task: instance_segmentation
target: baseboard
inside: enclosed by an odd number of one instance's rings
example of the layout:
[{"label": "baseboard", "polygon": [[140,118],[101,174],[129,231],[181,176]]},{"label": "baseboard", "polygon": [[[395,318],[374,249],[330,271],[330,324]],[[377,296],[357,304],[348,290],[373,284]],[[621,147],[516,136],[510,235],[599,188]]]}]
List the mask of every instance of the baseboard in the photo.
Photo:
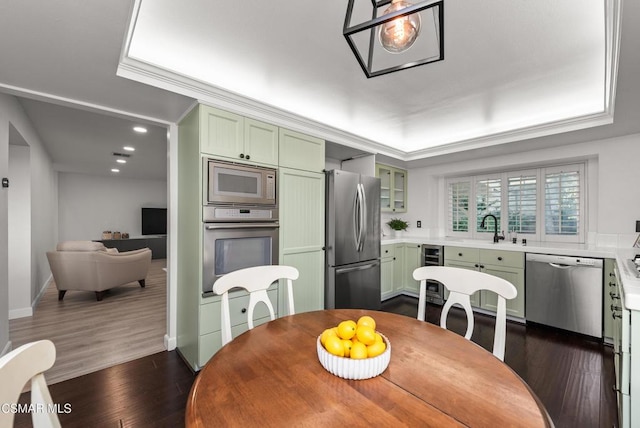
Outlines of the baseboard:
[{"label": "baseboard", "polygon": [[175,337],[169,337],[169,336],[165,334],[164,337],[164,344],[167,351],[171,351],[175,349],[177,345],[177,341]]},{"label": "baseboard", "polygon": [[4,356],[6,354],[12,350],[12,342],[9,340],[6,344],[4,348],[0,353],[0,357]]},{"label": "baseboard", "polygon": [[53,279],[51,273],[44,283],[38,294],[32,303],[30,307],[26,307],[17,309],[13,309],[9,310],[8,317],[9,320],[33,316],[34,311],[42,297],[45,293],[48,287]]},{"label": "baseboard", "polygon": [[31,307],[24,307],[26,308],[13,309],[9,310],[8,317],[9,320],[33,316],[33,308]]},{"label": "baseboard", "polygon": [[32,303],[32,307],[35,311],[35,309],[39,303],[39,302],[49,286],[53,280],[53,278],[51,274],[50,274],[46,281],[44,283],[41,289],[36,297]]}]

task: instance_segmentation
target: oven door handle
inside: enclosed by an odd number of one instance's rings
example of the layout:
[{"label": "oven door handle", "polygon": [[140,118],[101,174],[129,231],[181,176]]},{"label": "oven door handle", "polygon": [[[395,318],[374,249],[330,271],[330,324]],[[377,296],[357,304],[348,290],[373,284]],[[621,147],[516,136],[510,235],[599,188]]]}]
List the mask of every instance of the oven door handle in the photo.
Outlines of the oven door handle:
[{"label": "oven door handle", "polygon": [[273,229],[275,228],[279,228],[279,223],[221,223],[219,224],[209,224],[205,227],[207,231],[208,230],[229,229],[235,229],[258,228],[269,228]]}]

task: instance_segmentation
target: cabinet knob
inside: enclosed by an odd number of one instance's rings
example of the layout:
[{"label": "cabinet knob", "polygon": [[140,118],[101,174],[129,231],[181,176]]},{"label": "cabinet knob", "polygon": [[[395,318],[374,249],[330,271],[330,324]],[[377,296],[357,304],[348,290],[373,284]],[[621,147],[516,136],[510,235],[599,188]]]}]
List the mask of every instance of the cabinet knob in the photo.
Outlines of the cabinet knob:
[{"label": "cabinet knob", "polygon": [[389,251],[390,250],[385,250],[385,253],[388,253]]},{"label": "cabinet knob", "polygon": [[612,303],[610,307],[611,309],[611,311],[618,311],[622,310],[622,308],[618,306],[614,306]]},{"label": "cabinet knob", "polygon": [[498,257],[497,259],[498,261],[502,261],[504,259],[502,257]]},{"label": "cabinet knob", "polygon": [[247,309],[246,308],[242,308],[241,311],[242,313],[246,313]]},{"label": "cabinet knob", "polygon": [[458,256],[461,257],[463,256],[463,253],[458,253]]},{"label": "cabinet knob", "polygon": [[246,155],[246,159],[249,160],[250,159],[250,155]]},{"label": "cabinet knob", "polygon": [[242,160],[245,156],[244,155],[244,154],[241,153],[239,156]]},{"label": "cabinet knob", "polygon": [[609,293],[609,294],[612,299],[619,299],[619,296],[616,294],[612,292]]},{"label": "cabinet knob", "polygon": [[616,286],[615,282],[609,282],[609,286],[611,287],[615,287]]},{"label": "cabinet knob", "polygon": [[474,267],[479,268],[477,267],[481,267],[477,264],[475,264]]},{"label": "cabinet knob", "polygon": [[483,269],[486,267],[484,265],[480,265],[480,268]]},{"label": "cabinet knob", "polygon": [[611,277],[615,277],[615,273],[614,272],[610,272],[609,275]]},{"label": "cabinet knob", "polygon": [[618,314],[614,312],[613,314],[612,312],[612,317],[615,321],[616,318],[622,318],[622,315],[618,315]]}]

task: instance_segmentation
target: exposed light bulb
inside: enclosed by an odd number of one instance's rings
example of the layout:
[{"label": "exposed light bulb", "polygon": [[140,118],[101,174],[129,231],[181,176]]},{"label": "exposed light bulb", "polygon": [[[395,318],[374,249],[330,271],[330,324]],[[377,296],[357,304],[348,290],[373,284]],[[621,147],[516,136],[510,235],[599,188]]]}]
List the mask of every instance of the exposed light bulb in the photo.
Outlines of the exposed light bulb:
[{"label": "exposed light bulb", "polygon": [[[421,21],[419,13],[414,13],[409,15],[397,18],[380,26],[379,29],[379,39],[382,46],[385,50],[391,53],[400,53],[405,51],[413,45],[417,38],[420,31]],[[385,15],[411,6],[412,4],[402,0],[393,0],[391,6],[384,11]]]}]

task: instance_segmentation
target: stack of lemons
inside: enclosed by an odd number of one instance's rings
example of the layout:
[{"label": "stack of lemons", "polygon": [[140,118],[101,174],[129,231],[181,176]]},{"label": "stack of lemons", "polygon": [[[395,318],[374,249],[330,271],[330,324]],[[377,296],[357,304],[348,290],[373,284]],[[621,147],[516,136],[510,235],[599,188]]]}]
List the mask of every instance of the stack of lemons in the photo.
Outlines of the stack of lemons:
[{"label": "stack of lemons", "polygon": [[376,321],[370,316],[362,316],[356,322],[352,320],[341,321],[337,326],[324,330],[320,338],[321,343],[328,352],[336,356],[354,359],[362,359],[375,357],[383,353],[386,348],[385,342],[380,334],[376,332]]}]

